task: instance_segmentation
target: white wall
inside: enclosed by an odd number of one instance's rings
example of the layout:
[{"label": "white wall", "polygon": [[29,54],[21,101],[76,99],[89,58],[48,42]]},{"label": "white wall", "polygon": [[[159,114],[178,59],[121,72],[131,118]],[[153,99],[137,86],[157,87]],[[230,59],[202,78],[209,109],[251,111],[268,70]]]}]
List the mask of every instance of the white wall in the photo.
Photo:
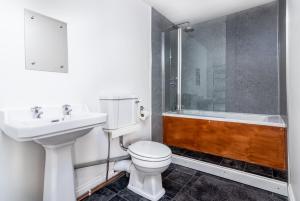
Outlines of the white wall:
[{"label": "white wall", "polygon": [[288,136],[289,140],[289,180],[290,186],[293,191],[294,196],[295,200],[300,200],[300,109],[299,105],[300,101],[300,50],[300,0],[287,0],[287,79],[288,105],[289,127]]},{"label": "white wall", "polygon": [[[86,103],[92,110],[97,111],[99,95],[105,93],[119,92],[135,94],[143,100],[146,108],[150,109],[150,30],[151,12],[150,7],[140,0],[15,0],[0,0],[0,90],[1,94],[0,107],[30,106],[39,105],[73,103]],[[44,157],[44,152],[41,146],[34,143],[17,143],[0,133],[0,200],[19,201],[42,201]],[[69,65],[69,73],[65,74],[31,71],[25,70],[24,59],[24,8],[28,9],[68,22]],[[77,163],[106,158],[107,138],[100,128],[94,131],[77,142],[75,149],[75,162]],[[131,140],[135,138],[150,138],[150,122],[145,122],[139,135],[130,136]],[[78,174],[90,179],[102,173],[96,168],[86,168]],[[112,156],[122,154],[114,140]],[[78,178],[78,181],[85,179]]]}]

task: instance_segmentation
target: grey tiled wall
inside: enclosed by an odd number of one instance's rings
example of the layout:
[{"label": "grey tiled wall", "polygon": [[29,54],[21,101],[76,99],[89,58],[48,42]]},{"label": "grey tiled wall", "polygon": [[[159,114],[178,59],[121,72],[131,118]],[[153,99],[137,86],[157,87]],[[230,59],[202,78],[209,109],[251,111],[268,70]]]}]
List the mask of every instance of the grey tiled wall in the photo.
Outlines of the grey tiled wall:
[{"label": "grey tiled wall", "polygon": [[162,105],[162,76],[161,59],[162,61],[161,54],[161,46],[162,40],[161,33],[171,26],[173,25],[170,21],[154,9],[152,9],[152,120],[152,141],[162,142]]},{"label": "grey tiled wall", "polygon": [[[182,95],[183,108],[188,109],[194,109],[214,111],[222,111],[244,113],[269,114],[286,114],[286,79],[285,56],[285,17],[284,0],[280,0],[264,5],[239,12],[224,17],[193,25],[195,31],[190,33],[183,33],[182,84]],[[198,85],[196,80],[199,80]]]},{"label": "grey tiled wall", "polygon": [[278,33],[279,29],[278,24],[278,3],[274,2],[269,4],[257,7],[227,16],[227,33],[226,58],[226,111],[246,113],[273,114],[280,114],[279,99],[279,64]]},{"label": "grey tiled wall", "polygon": [[279,0],[279,48],[280,46],[279,52],[280,50],[279,59],[279,75],[280,89],[279,87],[280,95],[280,100],[279,98],[280,104],[280,114],[286,116],[287,114],[287,98],[286,79],[286,19],[286,1],[284,0]]}]

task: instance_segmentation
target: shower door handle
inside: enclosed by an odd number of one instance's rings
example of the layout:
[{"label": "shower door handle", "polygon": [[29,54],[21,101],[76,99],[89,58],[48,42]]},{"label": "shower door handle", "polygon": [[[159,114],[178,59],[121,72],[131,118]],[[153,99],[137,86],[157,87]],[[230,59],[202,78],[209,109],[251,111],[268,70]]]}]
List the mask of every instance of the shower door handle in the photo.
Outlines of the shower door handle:
[{"label": "shower door handle", "polygon": [[176,83],[174,82],[170,82],[170,86],[172,87],[176,87]]},{"label": "shower door handle", "polygon": [[176,87],[177,85],[177,78],[173,79],[170,79],[170,82],[169,83],[171,87]]}]

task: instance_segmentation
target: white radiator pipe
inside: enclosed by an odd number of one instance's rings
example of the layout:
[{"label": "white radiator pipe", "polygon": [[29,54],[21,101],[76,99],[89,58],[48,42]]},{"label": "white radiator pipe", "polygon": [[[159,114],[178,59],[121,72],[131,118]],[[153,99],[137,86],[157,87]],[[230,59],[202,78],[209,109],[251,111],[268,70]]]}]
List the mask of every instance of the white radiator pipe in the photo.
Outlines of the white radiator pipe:
[{"label": "white radiator pipe", "polygon": [[115,162],[114,166],[113,170],[114,168],[114,171],[120,172],[125,171],[129,173],[131,172],[132,161],[130,160],[121,160],[123,161],[119,161]]}]

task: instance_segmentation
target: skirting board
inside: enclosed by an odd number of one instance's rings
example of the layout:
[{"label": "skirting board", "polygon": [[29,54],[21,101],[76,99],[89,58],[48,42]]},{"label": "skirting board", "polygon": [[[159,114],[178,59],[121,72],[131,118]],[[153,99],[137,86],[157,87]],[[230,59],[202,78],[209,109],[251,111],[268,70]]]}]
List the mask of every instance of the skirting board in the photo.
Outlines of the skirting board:
[{"label": "skirting board", "polygon": [[288,193],[289,201],[296,201],[296,199],[295,199],[292,186],[289,184],[288,187]]},{"label": "skirting board", "polygon": [[[96,177],[95,177],[92,179],[81,185],[76,188],[76,196],[79,197],[87,192],[88,192],[95,187],[104,182],[105,182],[105,175],[100,175]],[[112,177],[117,175],[119,173],[117,172],[113,173],[115,172],[110,171],[109,174],[108,178],[112,178]]]},{"label": "skirting board", "polygon": [[284,182],[269,178],[237,170],[201,161],[196,160],[189,158],[180,156],[173,154],[172,157],[172,162],[175,164],[181,165],[189,168],[217,176],[231,180],[251,186],[266,190],[272,192],[285,196],[288,196],[288,186],[286,182]]}]

